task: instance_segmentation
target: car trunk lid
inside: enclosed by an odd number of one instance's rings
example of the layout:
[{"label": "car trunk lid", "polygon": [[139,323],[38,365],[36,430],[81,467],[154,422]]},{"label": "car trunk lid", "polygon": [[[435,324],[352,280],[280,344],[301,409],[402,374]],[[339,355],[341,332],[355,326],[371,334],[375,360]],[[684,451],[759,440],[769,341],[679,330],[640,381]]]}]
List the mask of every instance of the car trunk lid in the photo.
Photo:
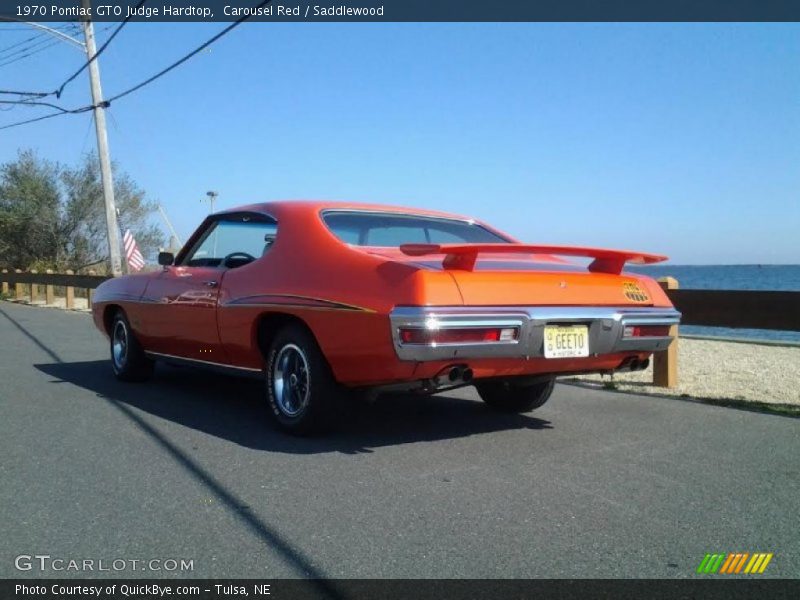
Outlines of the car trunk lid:
[{"label": "car trunk lid", "polygon": [[[639,286],[636,278],[621,275],[625,263],[648,264],[663,261],[666,257],[638,252],[569,246],[518,244],[410,244],[399,247],[402,253],[410,256],[440,259],[442,268],[450,272],[458,286],[465,304],[478,305],[518,304],[575,305],[585,304],[604,305],[634,304],[647,305],[653,303],[645,288]],[[586,267],[564,260],[562,256],[592,259]]]},{"label": "car trunk lid", "polygon": [[[422,268],[447,271],[459,288],[464,304],[489,306],[508,305],[633,305],[646,306],[654,304],[650,294],[635,275],[622,274],[625,263],[648,264],[662,261],[667,257],[637,252],[577,247],[516,244],[408,244],[395,248],[370,248],[368,252],[398,261],[412,263]],[[580,258],[587,259],[588,264],[581,264]]]}]

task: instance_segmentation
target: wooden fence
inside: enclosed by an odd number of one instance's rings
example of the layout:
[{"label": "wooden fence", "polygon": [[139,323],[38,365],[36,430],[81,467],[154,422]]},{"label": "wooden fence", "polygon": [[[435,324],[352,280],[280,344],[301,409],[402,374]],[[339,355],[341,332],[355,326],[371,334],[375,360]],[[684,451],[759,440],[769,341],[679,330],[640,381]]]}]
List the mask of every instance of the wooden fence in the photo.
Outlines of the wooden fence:
[{"label": "wooden fence", "polygon": [[[658,280],[673,303],[682,314],[681,324],[692,325],[796,331],[800,331],[800,292],[792,291],[689,290],[680,290],[676,279],[668,277]],[[71,273],[57,274],[49,270],[43,273],[4,270],[0,274],[3,295],[20,300],[27,297],[33,302],[40,300],[42,292],[40,288],[44,286],[44,299],[46,304],[54,304],[56,287],[64,288],[65,308],[75,308],[75,289],[85,289],[87,293],[87,306],[91,307],[92,291],[109,277],[97,275],[90,271],[87,275]],[[677,386],[677,343],[672,343],[668,349],[654,354],[653,363],[653,380],[655,385],[670,388]],[[671,333],[677,338],[679,326],[673,326]]]},{"label": "wooden fence", "polygon": [[69,270],[62,274],[48,270],[42,274],[35,271],[23,272],[19,269],[11,271],[4,269],[0,273],[0,285],[3,296],[10,296],[18,301],[28,297],[33,304],[43,299],[46,304],[51,305],[55,303],[57,288],[63,288],[63,296],[66,309],[75,309],[75,288],[86,290],[87,307],[91,308],[93,290],[110,277],[97,275],[92,270],[87,274],[75,274]]},{"label": "wooden fence", "polygon": [[[724,327],[738,329],[759,329],[793,331],[800,331],[800,292],[796,291],[724,290],[680,290],[675,278],[665,277],[658,281],[676,308],[682,313],[681,325],[690,325]],[[677,386],[677,344],[673,342],[668,350],[654,354],[654,384],[662,387],[673,388]],[[677,326],[674,326],[674,336],[677,337]]]}]

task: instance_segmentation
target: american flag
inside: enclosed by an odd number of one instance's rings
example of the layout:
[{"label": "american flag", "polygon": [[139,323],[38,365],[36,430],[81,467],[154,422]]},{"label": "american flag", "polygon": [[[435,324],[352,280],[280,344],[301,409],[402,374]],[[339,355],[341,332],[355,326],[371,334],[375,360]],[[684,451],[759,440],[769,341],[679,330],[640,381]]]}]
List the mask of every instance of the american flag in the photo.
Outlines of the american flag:
[{"label": "american flag", "polygon": [[145,261],[129,228],[124,232],[123,241],[124,248],[129,271],[140,271],[145,265]]}]

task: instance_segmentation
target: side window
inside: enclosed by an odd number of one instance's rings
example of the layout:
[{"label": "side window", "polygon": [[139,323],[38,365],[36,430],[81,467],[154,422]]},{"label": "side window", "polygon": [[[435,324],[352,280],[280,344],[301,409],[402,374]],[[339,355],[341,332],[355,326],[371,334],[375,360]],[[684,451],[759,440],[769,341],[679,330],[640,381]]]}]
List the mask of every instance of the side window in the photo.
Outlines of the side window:
[{"label": "side window", "polygon": [[267,252],[274,241],[277,231],[277,225],[273,222],[267,222],[244,217],[233,220],[219,220],[211,226],[182,262],[183,266],[208,266],[212,267],[223,266],[231,268],[242,266],[259,258]]}]

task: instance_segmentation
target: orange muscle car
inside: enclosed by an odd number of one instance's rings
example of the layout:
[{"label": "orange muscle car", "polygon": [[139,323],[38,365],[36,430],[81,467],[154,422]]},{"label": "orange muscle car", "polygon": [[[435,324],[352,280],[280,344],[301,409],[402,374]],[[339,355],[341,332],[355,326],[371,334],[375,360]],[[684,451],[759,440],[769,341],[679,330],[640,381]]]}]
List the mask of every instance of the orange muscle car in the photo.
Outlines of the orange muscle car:
[{"label": "orange muscle car", "polygon": [[623,272],[625,263],[656,263],[665,257],[626,251],[524,244],[474,219],[421,210],[346,203],[296,201],[249,205],[208,216],[178,254],[160,253],[161,271],[118,278],[103,283],[96,291],[93,308],[95,325],[110,338],[111,364],[119,380],[143,380],[152,373],[154,361],[189,364],[263,377],[267,398],[278,425],[292,433],[307,433],[324,427],[338,414],[337,405],[349,390],[373,396],[387,390],[429,393],[472,384],[490,407],[506,411],[527,411],[541,406],[548,398],[558,375],[644,369],[652,352],[665,349],[671,342],[670,328],[681,318],[661,289],[651,278]]}]

